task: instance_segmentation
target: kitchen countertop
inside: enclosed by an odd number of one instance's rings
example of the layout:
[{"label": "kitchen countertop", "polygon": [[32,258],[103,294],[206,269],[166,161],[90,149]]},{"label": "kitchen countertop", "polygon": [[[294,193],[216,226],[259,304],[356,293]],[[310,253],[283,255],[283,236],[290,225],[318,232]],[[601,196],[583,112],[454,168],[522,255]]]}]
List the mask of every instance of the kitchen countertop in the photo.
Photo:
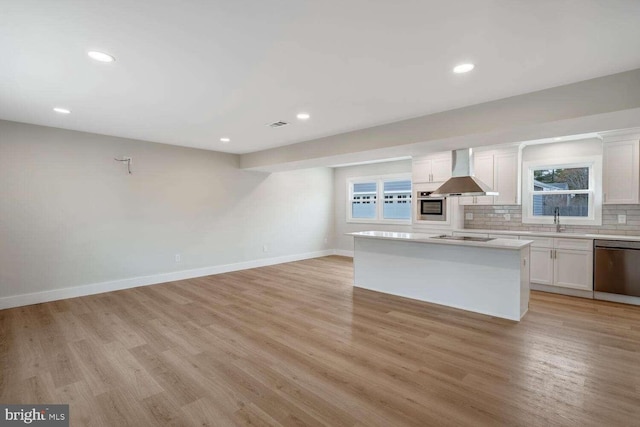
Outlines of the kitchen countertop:
[{"label": "kitchen countertop", "polygon": [[589,234],[565,232],[549,232],[507,230],[485,229],[454,229],[453,232],[492,234],[495,235],[499,234],[510,235],[540,237],[565,238],[592,239],[612,240],[635,241],[640,241],[640,236],[619,235]]},{"label": "kitchen countertop", "polygon": [[486,242],[470,241],[447,240],[433,238],[447,233],[426,233],[374,231],[366,231],[364,232],[358,232],[346,233],[347,235],[364,238],[403,241],[422,243],[438,244],[462,246],[469,246],[490,248],[518,250],[530,245],[533,241],[527,240],[501,239],[497,238]]}]

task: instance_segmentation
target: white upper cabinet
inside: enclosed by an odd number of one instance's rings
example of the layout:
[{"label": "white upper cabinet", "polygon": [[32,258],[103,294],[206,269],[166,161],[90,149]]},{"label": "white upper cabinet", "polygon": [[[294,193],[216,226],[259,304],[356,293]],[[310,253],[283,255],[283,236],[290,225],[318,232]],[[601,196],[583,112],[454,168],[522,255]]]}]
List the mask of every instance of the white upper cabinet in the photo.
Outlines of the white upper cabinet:
[{"label": "white upper cabinet", "polygon": [[414,158],[412,164],[412,178],[414,183],[444,182],[451,177],[452,163],[451,152],[448,151],[424,157]]},{"label": "white upper cabinet", "polygon": [[432,182],[443,182],[451,178],[452,174],[452,160],[451,153],[447,152],[446,156],[438,158],[433,158],[431,163],[432,177]]},{"label": "white upper cabinet", "polygon": [[[474,158],[474,174],[480,181],[488,185],[491,189],[495,189],[494,176],[494,156],[491,154],[477,154]],[[494,203],[494,196],[481,196],[477,198],[477,204],[483,204],[490,205]]]},{"label": "white upper cabinet", "polygon": [[640,180],[639,169],[639,147],[640,135],[604,135],[603,164],[603,200],[604,204],[637,204],[640,202],[639,195],[639,184]]},{"label": "white upper cabinet", "polygon": [[518,204],[518,154],[516,150],[511,152],[506,152],[496,153],[494,157],[495,181],[494,190],[499,192],[499,195],[494,197],[494,204],[503,205],[507,205]]},{"label": "white upper cabinet", "polygon": [[[493,153],[474,153],[473,161],[474,167],[474,176],[494,190],[494,157]],[[460,197],[458,202],[462,205],[475,205],[473,204],[489,205],[493,204],[494,196],[468,196],[466,197]]]},{"label": "white upper cabinet", "polygon": [[519,204],[518,195],[518,153],[516,148],[511,149],[499,150],[474,153],[474,172],[476,177],[499,193],[499,196],[460,197],[460,205],[492,205],[490,204],[502,205]]}]

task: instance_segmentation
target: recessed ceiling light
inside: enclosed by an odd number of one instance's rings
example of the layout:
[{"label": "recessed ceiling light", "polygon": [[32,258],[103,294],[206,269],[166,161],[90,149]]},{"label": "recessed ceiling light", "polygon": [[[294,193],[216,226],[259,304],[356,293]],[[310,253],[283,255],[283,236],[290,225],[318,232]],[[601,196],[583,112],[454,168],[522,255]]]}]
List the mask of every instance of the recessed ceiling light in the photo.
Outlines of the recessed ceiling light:
[{"label": "recessed ceiling light", "polygon": [[64,108],[60,107],[57,107],[53,108],[53,112],[54,111],[61,114],[70,114],[71,112],[71,110]]},{"label": "recessed ceiling light", "polygon": [[104,62],[114,62],[115,58],[112,56],[108,54],[102,52],[96,51],[88,51],[88,56],[97,61]]},{"label": "recessed ceiling light", "polygon": [[464,63],[466,64],[461,64],[454,67],[453,70],[454,73],[465,73],[470,71],[474,69],[475,65],[470,63]]},{"label": "recessed ceiling light", "polygon": [[226,143],[230,142],[230,138],[224,137],[219,139],[221,140],[220,141],[224,143]]},{"label": "recessed ceiling light", "polygon": [[306,120],[310,118],[310,114],[306,113],[298,113],[296,117],[301,120]]}]

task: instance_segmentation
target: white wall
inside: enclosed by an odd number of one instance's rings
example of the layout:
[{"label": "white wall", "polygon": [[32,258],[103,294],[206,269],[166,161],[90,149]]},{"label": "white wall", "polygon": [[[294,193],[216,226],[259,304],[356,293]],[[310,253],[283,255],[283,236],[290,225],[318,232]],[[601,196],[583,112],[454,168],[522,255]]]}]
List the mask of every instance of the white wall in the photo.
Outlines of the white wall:
[{"label": "white wall", "polygon": [[335,237],[334,244],[335,248],[341,251],[353,251],[353,237],[349,236],[345,236],[345,233],[370,230],[393,231],[402,231],[407,232],[411,231],[412,225],[389,225],[369,224],[347,223],[346,219],[347,211],[346,203],[348,195],[347,190],[347,179],[354,177],[376,176],[388,174],[411,173],[412,169],[411,160],[402,160],[400,161],[389,162],[334,168],[334,189],[335,201],[334,205],[335,219]]},{"label": "white wall", "polygon": [[[297,256],[330,249],[325,240],[333,235],[333,173],[331,169],[321,168],[270,174],[239,170],[239,156],[78,132],[0,121],[0,298],[80,286],[169,272],[238,263],[268,258]],[[126,175],[126,167],[112,159],[124,155],[133,156],[133,175]],[[174,262],[179,252],[183,262]],[[268,245],[268,252],[263,252],[263,245]]]},{"label": "white wall", "polygon": [[533,161],[549,161],[566,158],[589,156],[603,156],[603,141],[597,138],[591,138],[587,139],[534,145],[524,147],[522,153],[522,162]]}]

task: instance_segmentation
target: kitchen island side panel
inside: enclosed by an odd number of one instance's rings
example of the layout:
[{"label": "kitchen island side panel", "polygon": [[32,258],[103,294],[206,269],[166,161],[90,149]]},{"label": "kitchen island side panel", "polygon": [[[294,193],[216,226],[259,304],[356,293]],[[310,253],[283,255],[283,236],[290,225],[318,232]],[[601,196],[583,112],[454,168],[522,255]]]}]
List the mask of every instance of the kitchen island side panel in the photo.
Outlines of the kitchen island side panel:
[{"label": "kitchen island side panel", "polygon": [[527,311],[529,307],[530,291],[530,245],[520,249],[520,266],[521,270],[520,279],[520,317],[522,318]]},{"label": "kitchen island side panel", "polygon": [[512,250],[467,246],[448,245],[364,238],[354,237],[354,286],[434,303],[518,321],[524,313],[521,309],[524,301],[520,294],[525,288],[528,294],[528,277],[523,278],[521,257],[529,251]]}]

